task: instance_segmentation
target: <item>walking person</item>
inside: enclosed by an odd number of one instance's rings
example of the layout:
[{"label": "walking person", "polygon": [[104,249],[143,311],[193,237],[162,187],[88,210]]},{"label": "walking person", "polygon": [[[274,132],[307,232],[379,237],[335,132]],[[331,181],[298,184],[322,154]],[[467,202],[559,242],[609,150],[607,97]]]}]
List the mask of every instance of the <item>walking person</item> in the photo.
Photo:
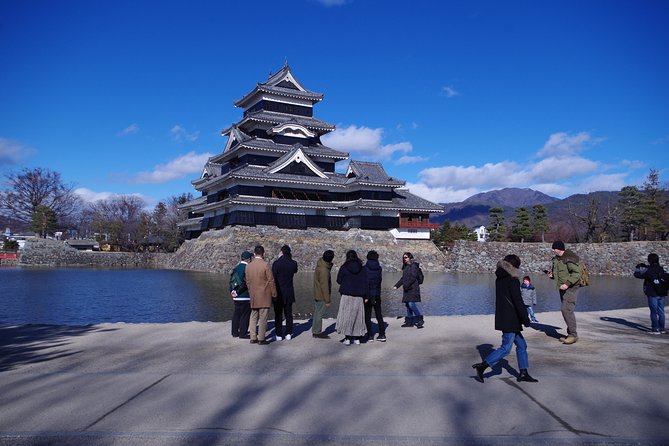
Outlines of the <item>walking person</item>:
[{"label": "walking person", "polygon": [[634,272],[634,277],[644,280],[643,285],[643,291],[647,298],[650,313],[651,329],[650,334],[665,334],[665,298],[667,295],[667,289],[661,289],[661,280],[666,274],[659,262],[659,256],[653,252],[647,256],[648,265],[642,263],[637,265]]},{"label": "walking person", "polygon": [[521,296],[531,321],[537,323],[538,321],[534,312],[533,307],[537,302],[536,292],[535,287],[532,285],[530,276],[525,276],[520,286]]},{"label": "walking person", "polygon": [[326,310],[331,306],[331,293],[332,287],[331,274],[331,270],[333,266],[334,252],[331,250],[326,250],[318,261],[315,268],[313,285],[314,293],[314,310],[312,324],[312,334],[313,338],[328,339],[330,336],[323,332],[322,325],[322,320]]},{"label": "walking person", "polygon": [[233,301],[234,306],[231,324],[232,336],[244,339],[248,338],[248,332],[251,309],[250,306],[250,297],[246,280],[246,266],[250,263],[253,256],[249,251],[243,251],[240,256],[241,260],[232,270],[230,281],[230,291]]},{"label": "walking person", "polygon": [[527,349],[527,344],[522,334],[523,326],[530,327],[530,319],[521,296],[519,277],[520,258],[516,255],[510,253],[497,263],[495,287],[496,302],[495,311],[495,329],[502,332],[502,343],[499,348],[487,355],[483,362],[472,365],[480,382],[484,382],[484,372],[488,367],[492,367],[511,352],[513,345],[515,345],[517,360],[520,371],[517,382],[539,382],[528,374],[529,363]]},{"label": "walking person", "polygon": [[378,335],[377,340],[381,342],[386,342],[385,328],[385,324],[382,313],[381,296],[382,272],[382,268],[378,261],[379,255],[374,249],[367,253],[367,260],[364,266],[367,274],[368,294],[368,298],[365,304],[365,322],[367,330],[367,342],[374,342],[374,336],[372,324],[372,310],[374,311],[378,326]]},{"label": "walking person", "polygon": [[345,338],[343,341],[343,345],[360,344],[360,338],[366,334],[366,329],[364,317],[364,304],[368,297],[367,280],[367,275],[362,263],[355,250],[349,250],[346,254],[346,260],[339,270],[337,277],[337,282],[340,286],[339,291],[341,295],[336,325],[338,333],[344,334]]},{"label": "walking person", "polygon": [[424,327],[423,313],[420,304],[421,300],[420,287],[423,281],[423,274],[418,262],[414,262],[414,258],[411,252],[404,252],[402,259],[403,263],[402,270],[402,276],[393,289],[397,290],[401,286],[403,290],[403,296],[402,301],[405,305],[407,314],[404,324],[400,327],[413,327],[414,325],[419,329]]},{"label": "walking person", "polygon": [[264,247],[259,245],[254,248],[254,256],[253,260],[246,268],[246,278],[250,296],[250,305],[251,309],[250,324],[250,342],[255,344],[266,345],[270,343],[266,340],[267,322],[269,311],[272,301],[277,295],[276,287],[271,269],[269,265],[264,259]]},{"label": "walking person", "polygon": [[[281,246],[279,258],[272,265],[272,270],[277,290],[277,297],[274,301],[275,323],[275,336],[276,340],[280,340],[284,339],[289,340],[292,338],[293,330],[293,317],[292,306],[295,301],[295,295],[293,279],[298,270],[298,265],[296,261],[292,259],[291,248],[287,245]],[[283,329],[283,319],[284,315],[286,320],[285,333]]]},{"label": "walking person", "polygon": [[578,341],[577,326],[575,314],[578,292],[580,288],[579,282],[581,277],[582,269],[579,258],[573,251],[565,249],[565,244],[561,241],[555,241],[552,245],[552,249],[555,255],[552,260],[552,271],[545,271],[549,277],[555,281],[555,286],[559,292],[561,303],[561,312],[564,320],[567,326],[567,336],[558,338],[564,344],[573,344]]}]

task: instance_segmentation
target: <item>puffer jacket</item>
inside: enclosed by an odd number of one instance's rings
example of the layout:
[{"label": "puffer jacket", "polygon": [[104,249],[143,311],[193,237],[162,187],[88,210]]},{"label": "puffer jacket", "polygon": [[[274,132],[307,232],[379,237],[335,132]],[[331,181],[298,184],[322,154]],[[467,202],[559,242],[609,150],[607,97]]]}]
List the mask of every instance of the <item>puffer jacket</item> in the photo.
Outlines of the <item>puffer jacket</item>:
[{"label": "puffer jacket", "polygon": [[368,259],[366,262],[364,267],[366,271],[367,277],[368,291],[368,295],[369,303],[374,304],[376,300],[380,298],[381,294],[382,272],[382,268],[378,261],[373,259]]},{"label": "puffer jacket", "polygon": [[496,278],[495,284],[496,294],[495,325],[495,329],[504,332],[519,332],[523,330],[523,325],[529,326],[530,324],[528,313],[521,297],[519,275],[520,277],[520,271],[505,260],[500,260],[497,264],[497,268],[495,272]]},{"label": "puffer jacket", "polygon": [[552,273],[556,289],[559,289],[561,285],[566,283],[570,287],[577,286],[581,277],[581,266],[579,257],[573,252],[569,250],[565,250],[563,256],[554,256],[552,263]]},{"label": "puffer jacket", "polygon": [[337,282],[340,286],[339,291],[342,295],[361,297],[366,299],[368,295],[367,284],[367,275],[362,263],[358,260],[344,262],[339,271],[337,277]]}]

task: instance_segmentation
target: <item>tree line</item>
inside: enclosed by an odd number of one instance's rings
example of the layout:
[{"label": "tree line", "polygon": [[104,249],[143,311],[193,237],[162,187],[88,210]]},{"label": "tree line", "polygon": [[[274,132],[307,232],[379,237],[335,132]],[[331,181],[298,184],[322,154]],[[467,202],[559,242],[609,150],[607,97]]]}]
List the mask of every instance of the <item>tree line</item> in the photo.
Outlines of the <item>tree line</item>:
[{"label": "tree line", "polygon": [[[489,221],[486,227],[488,241],[543,242],[548,235],[552,241],[558,239],[571,242],[599,243],[604,242],[644,240],[648,241],[667,240],[669,236],[669,193],[667,187],[661,185],[658,171],[652,168],[642,186],[625,186],[618,193],[617,200],[613,203],[603,203],[593,194],[589,195],[586,203],[576,209],[570,206],[562,220],[550,223],[547,207],[540,204],[530,207],[519,207],[514,210],[514,217],[507,222],[502,207],[493,207],[489,209]],[[445,248],[455,240],[476,240],[476,236],[470,228],[460,224],[453,225],[447,220],[440,228],[432,231],[432,240],[441,248]]]},{"label": "tree line", "polygon": [[31,230],[43,237],[52,236],[57,232],[62,232],[66,238],[91,238],[114,251],[131,251],[154,250],[174,252],[184,240],[184,233],[176,224],[185,217],[178,207],[193,198],[189,192],[160,201],[153,209],[147,209],[145,201],[140,197],[132,195],[121,195],[92,202],[84,202],[74,191],[74,185],[63,182],[60,173],[44,168],[34,168],[6,174],[5,190],[0,191],[0,222],[2,227],[10,226],[24,230]]}]

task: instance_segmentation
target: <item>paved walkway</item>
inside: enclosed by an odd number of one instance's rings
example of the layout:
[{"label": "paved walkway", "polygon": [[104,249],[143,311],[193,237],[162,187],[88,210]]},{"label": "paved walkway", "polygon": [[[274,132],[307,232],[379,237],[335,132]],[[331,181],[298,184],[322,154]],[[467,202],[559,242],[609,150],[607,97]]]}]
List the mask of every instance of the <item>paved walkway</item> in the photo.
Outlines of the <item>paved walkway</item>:
[{"label": "paved walkway", "polygon": [[499,345],[500,333],[493,330],[493,316],[427,317],[425,329],[400,328],[401,320],[389,319],[388,342],[345,347],[335,334],[329,341],[311,338],[308,321],[300,322],[294,339],[261,346],[229,337],[230,323],[143,324],[105,324],[82,327],[44,326],[0,327],[0,445],[196,445],[203,444],[276,445],[348,444],[358,445],[469,444],[515,445],[520,444],[614,444],[669,445],[669,335],[647,335],[647,308],[577,314],[581,340],[572,346],[563,345],[556,340],[564,325],[559,313],[539,313],[540,323],[525,331],[529,346],[530,370],[540,383],[517,383],[515,353],[486,376],[485,384],[477,382],[470,365]]}]

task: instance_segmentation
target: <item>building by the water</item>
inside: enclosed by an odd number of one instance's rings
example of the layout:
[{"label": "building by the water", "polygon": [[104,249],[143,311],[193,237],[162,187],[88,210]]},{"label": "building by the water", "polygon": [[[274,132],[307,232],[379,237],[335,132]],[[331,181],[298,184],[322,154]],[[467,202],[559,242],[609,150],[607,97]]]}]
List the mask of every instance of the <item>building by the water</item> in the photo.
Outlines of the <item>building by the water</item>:
[{"label": "building by the water", "polygon": [[188,218],[180,224],[188,238],[198,237],[203,231],[219,229],[231,225],[270,225],[283,228],[299,228],[316,227],[338,230],[355,228],[391,231],[396,238],[427,239],[431,228],[438,226],[429,223],[429,214],[443,212],[443,207],[408,192],[403,180],[388,176],[381,163],[350,160],[345,173],[335,172],[336,163],[349,160],[349,154],[327,147],[320,142],[322,136],[335,130],[335,125],[314,118],[314,107],[324,96],[306,89],[297,81],[287,63],[280,70],[233,104],[244,109],[242,120],[221,132],[227,140],[224,150],[207,161],[201,177],[191,182],[202,195],[181,207],[188,212]]}]

